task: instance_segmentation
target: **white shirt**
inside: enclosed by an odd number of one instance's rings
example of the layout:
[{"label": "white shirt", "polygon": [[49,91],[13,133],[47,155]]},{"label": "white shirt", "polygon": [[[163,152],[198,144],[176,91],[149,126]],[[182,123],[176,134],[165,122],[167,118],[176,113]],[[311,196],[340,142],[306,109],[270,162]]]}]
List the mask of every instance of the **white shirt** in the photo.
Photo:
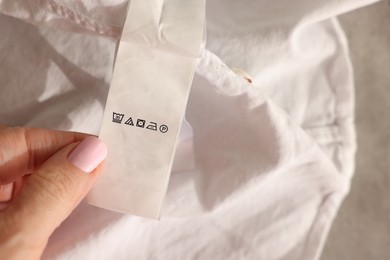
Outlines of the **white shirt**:
[{"label": "white shirt", "polygon": [[[292,260],[318,259],[331,224],[344,197],[347,193],[354,168],[354,156],[355,148],[353,78],[346,39],[335,16],[375,1],[337,0],[259,1],[209,0],[207,7],[207,26],[208,42],[198,65],[187,109],[186,116],[193,129],[193,154],[184,157],[195,157],[196,169],[172,172],[165,204],[160,222],[110,212],[82,203],[53,235],[44,256],[57,259],[239,259]],[[0,12],[17,18],[0,15],[0,73],[1,99],[0,124],[46,127],[98,134],[110,81],[116,45],[124,20],[127,2],[123,0],[99,1],[72,1],[64,0],[26,1],[0,0]],[[253,79],[253,85],[233,72],[232,67],[243,68]],[[182,154],[178,154],[176,160],[182,160]]]}]

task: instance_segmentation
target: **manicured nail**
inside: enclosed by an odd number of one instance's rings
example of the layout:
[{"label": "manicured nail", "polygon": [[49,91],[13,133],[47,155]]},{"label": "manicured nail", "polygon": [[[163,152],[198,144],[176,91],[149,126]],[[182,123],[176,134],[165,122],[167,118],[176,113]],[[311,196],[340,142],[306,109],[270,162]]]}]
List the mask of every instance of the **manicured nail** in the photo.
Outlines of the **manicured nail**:
[{"label": "manicured nail", "polygon": [[14,187],[13,183],[9,183],[11,184],[8,184],[0,186],[0,202],[7,202],[11,200],[12,199],[13,187]]},{"label": "manicured nail", "polygon": [[74,149],[68,156],[69,162],[78,168],[85,172],[90,173],[106,158],[107,154],[107,146],[101,141],[95,137],[87,137],[77,146]]}]

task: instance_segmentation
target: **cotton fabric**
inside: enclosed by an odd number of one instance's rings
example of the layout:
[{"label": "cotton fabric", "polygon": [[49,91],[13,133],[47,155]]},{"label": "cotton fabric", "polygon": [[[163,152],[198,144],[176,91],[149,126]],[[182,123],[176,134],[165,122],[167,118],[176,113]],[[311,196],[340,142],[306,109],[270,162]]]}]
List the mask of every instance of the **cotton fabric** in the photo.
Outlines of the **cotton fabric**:
[{"label": "cotton fabric", "polygon": [[[354,168],[354,153],[356,148],[353,106],[353,77],[346,40],[335,16],[373,2],[345,0],[254,1],[212,0],[207,2],[207,45],[200,58],[188,104],[186,116],[194,131],[190,136],[192,151],[184,154],[178,151],[176,162],[194,158],[195,167],[172,173],[165,205],[160,222],[110,212],[85,204],[80,205],[55,233],[50,241],[44,257],[50,259],[236,259],[297,260],[318,259],[331,224],[343,199],[347,193]],[[120,35],[126,11],[126,1],[14,1],[1,0],[0,30],[3,36],[0,41],[1,124],[46,127],[92,133],[98,133],[109,86],[117,41]],[[239,67],[253,77],[253,84],[233,72],[231,67]]]}]

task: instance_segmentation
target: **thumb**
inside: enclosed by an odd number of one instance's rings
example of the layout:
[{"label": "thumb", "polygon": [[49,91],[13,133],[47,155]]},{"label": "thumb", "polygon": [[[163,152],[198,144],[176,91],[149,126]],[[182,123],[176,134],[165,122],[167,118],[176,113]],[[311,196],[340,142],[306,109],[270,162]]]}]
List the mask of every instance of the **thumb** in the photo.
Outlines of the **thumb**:
[{"label": "thumb", "polygon": [[51,157],[34,173],[27,179],[22,188],[6,212],[12,226],[17,226],[28,240],[32,238],[45,244],[51,234],[72,211],[80,202],[90,189],[102,167],[101,163],[105,158],[107,154],[107,148],[97,137],[88,137],[80,143],[74,143],[67,146],[56,153]]}]

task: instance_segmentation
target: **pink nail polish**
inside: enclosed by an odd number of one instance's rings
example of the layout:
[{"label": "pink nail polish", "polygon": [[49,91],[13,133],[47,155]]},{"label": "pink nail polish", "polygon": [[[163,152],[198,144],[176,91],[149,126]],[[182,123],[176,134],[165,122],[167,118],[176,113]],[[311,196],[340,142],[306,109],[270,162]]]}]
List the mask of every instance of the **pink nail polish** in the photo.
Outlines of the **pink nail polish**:
[{"label": "pink nail polish", "polygon": [[107,148],[105,144],[96,137],[87,137],[77,146],[74,149],[68,156],[69,162],[78,168],[85,172],[90,173],[106,158],[107,154]]}]

